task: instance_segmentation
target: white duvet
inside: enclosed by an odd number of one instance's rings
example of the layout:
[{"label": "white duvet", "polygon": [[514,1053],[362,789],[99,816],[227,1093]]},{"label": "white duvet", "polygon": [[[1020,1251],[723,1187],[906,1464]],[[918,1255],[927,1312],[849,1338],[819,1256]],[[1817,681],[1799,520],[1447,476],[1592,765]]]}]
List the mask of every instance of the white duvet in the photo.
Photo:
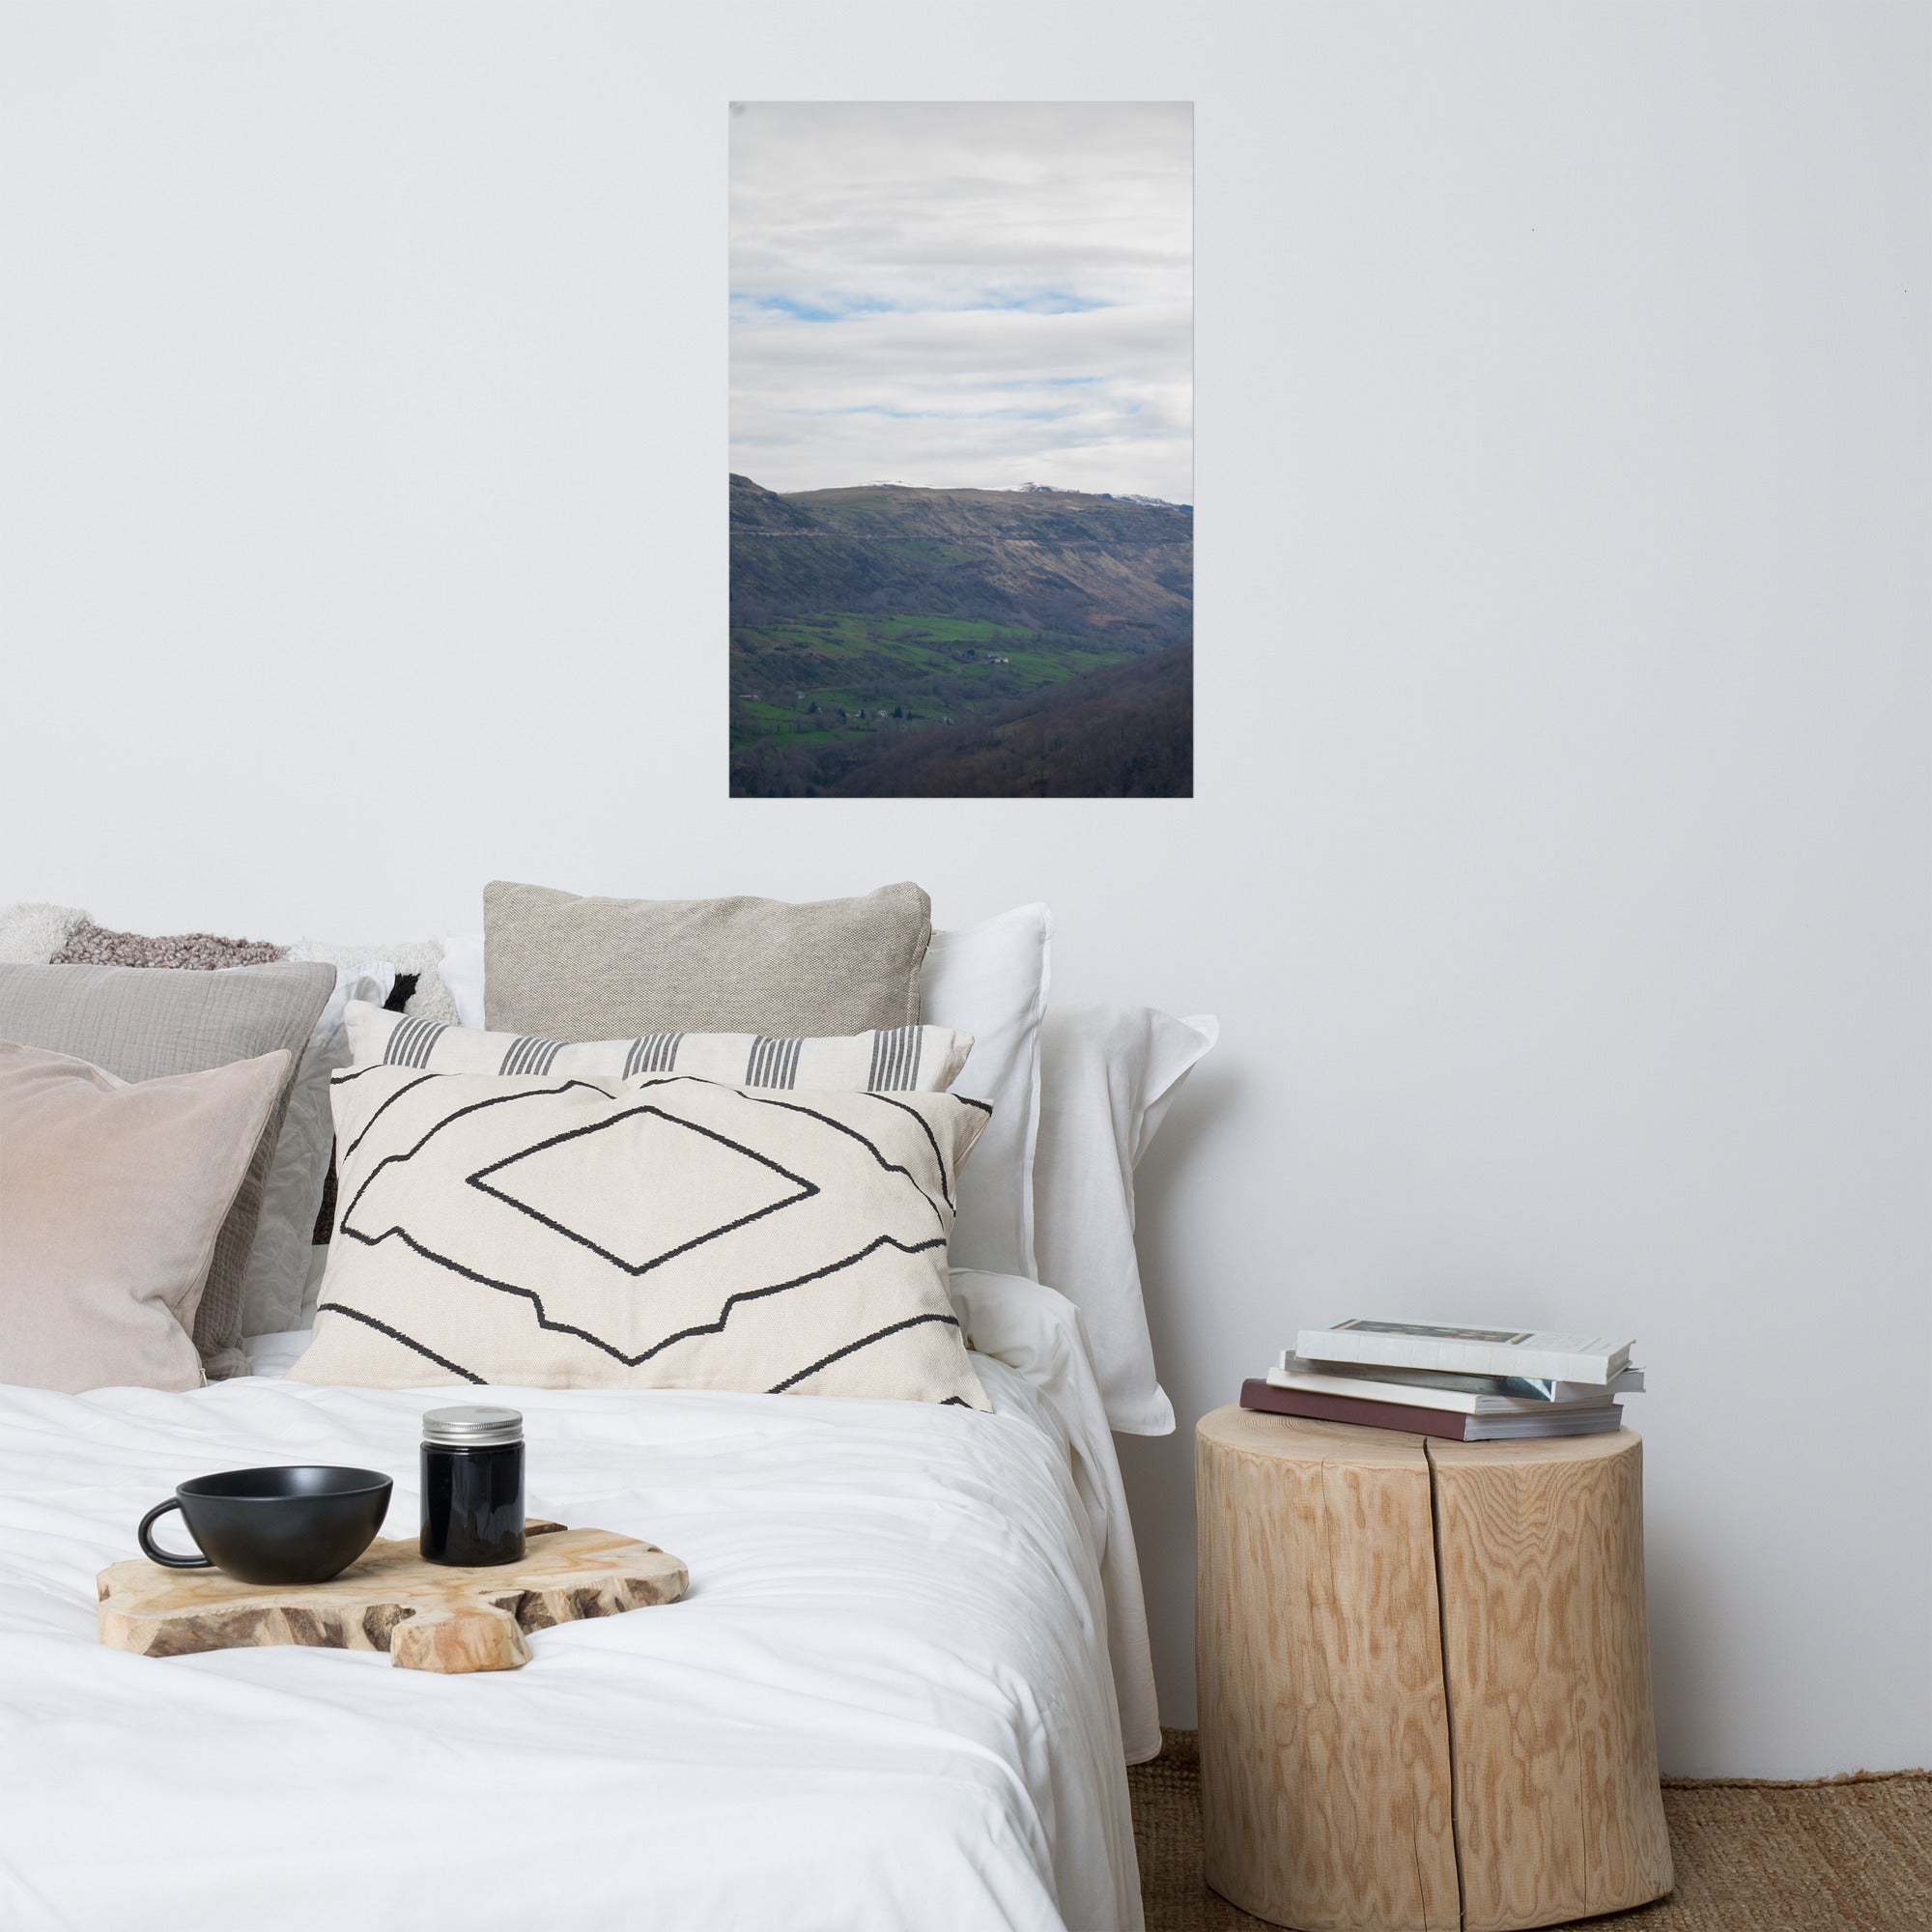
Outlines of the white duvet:
[{"label": "white duvet", "polygon": [[417,1416],[451,1391],[370,1392],[248,1378],[184,1395],[115,1389],[79,1397],[0,1388],[0,1926],[269,1932],[621,1925],[777,1932],[1141,1926],[1115,1670],[1122,1676],[1131,1756],[1157,1745],[1130,1540],[1069,1305],[1040,1289],[981,1275],[954,1288],[982,1358],[993,1413],[890,1402],[663,1392],[502,1391],[526,1416],[531,1513],[654,1541],[686,1560],[693,1582],[684,1602],[541,1633],[524,1670],[453,1679],[395,1669],[385,1656],[280,1647],[156,1660],[106,1651],[95,1638],[95,1573],[132,1552],[137,1518],[185,1476],[266,1462],[317,1461],[381,1467],[397,1482],[385,1533],[408,1536],[415,1523]]}]

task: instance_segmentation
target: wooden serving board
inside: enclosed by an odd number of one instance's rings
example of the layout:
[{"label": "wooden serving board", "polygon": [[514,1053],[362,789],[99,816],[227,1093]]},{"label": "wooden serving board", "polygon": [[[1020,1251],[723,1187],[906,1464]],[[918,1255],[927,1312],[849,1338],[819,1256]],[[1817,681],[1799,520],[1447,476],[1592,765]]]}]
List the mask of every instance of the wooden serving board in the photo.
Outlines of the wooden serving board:
[{"label": "wooden serving board", "polygon": [[425,1562],[414,1540],[377,1540],[357,1562],[327,1583],[292,1586],[250,1585],[213,1570],[176,1571],[137,1558],[111,1565],[98,1577],[99,1637],[104,1644],[135,1654],[165,1657],[235,1647],[291,1644],[388,1652],[397,1666],[446,1673],[515,1669],[531,1659],[526,1633],[677,1600],[689,1584],[685,1564],[655,1547],[600,1530],[533,1523],[526,1526],[526,1554],[516,1563],[485,1568],[454,1568]]}]

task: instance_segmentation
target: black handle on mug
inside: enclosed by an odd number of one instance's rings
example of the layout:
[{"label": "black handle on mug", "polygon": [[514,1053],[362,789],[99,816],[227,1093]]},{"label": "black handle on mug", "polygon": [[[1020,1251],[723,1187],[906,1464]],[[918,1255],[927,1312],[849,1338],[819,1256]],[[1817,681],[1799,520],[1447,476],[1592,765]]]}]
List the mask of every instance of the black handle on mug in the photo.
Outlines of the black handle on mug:
[{"label": "black handle on mug", "polygon": [[151,1526],[166,1512],[182,1508],[179,1496],[173,1496],[149,1511],[140,1523],[137,1536],[142,1552],[151,1560],[166,1567],[185,1568],[213,1567],[212,1560],[204,1554],[186,1556],[174,1554],[160,1548],[151,1537]]}]

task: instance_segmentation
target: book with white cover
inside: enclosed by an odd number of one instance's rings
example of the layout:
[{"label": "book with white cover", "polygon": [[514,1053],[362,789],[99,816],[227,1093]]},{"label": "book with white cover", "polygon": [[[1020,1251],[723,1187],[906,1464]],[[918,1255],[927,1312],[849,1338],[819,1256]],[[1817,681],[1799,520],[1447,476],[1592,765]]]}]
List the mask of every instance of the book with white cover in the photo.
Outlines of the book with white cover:
[{"label": "book with white cover", "polygon": [[1467,1374],[1553,1378],[1603,1385],[1628,1367],[1632,1343],[1580,1334],[1351,1319],[1325,1329],[1301,1329],[1294,1352],[1313,1361],[1360,1363]]},{"label": "book with white cover", "polygon": [[1505,1383],[1517,1378],[1451,1375],[1423,1371],[1388,1371],[1366,1365],[1321,1363],[1285,1350],[1279,1367],[1268,1370],[1266,1378],[1270,1385],[1480,1416],[1548,1413],[1557,1409],[1602,1406],[1621,1395],[1642,1391],[1643,1371],[1627,1370],[1607,1384],[1559,1382],[1538,1384],[1557,1391],[1553,1396],[1524,1396],[1507,1392]]}]

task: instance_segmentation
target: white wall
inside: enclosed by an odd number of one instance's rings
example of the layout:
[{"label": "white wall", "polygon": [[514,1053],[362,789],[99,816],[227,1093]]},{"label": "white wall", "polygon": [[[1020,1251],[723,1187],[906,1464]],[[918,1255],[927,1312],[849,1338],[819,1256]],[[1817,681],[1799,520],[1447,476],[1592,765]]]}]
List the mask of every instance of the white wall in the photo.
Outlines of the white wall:
[{"label": "white wall", "polygon": [[[1058,908],[1060,989],[1221,1012],[1225,1038],[1149,1161],[1145,1229],[1157,1341],[1184,1422],[1232,1395],[1299,1323],[1364,1309],[1629,1325],[1642,1340],[1657,1708],[1669,1771],[1781,1775],[1932,1762],[1927,1668],[1927,722],[1928,13],[1920,6],[1161,7],[1103,0],[975,7],[31,6],[0,12],[0,896],[78,900],[112,924],[376,938],[472,926],[490,875],[639,895],[836,894],[917,875],[952,923],[1039,895]],[[724,103],[729,97],[1193,98],[1199,104],[1199,798],[1191,803],[730,802],[724,799]],[[1189,1443],[1128,1445],[1171,1721],[1191,1721]]]}]

